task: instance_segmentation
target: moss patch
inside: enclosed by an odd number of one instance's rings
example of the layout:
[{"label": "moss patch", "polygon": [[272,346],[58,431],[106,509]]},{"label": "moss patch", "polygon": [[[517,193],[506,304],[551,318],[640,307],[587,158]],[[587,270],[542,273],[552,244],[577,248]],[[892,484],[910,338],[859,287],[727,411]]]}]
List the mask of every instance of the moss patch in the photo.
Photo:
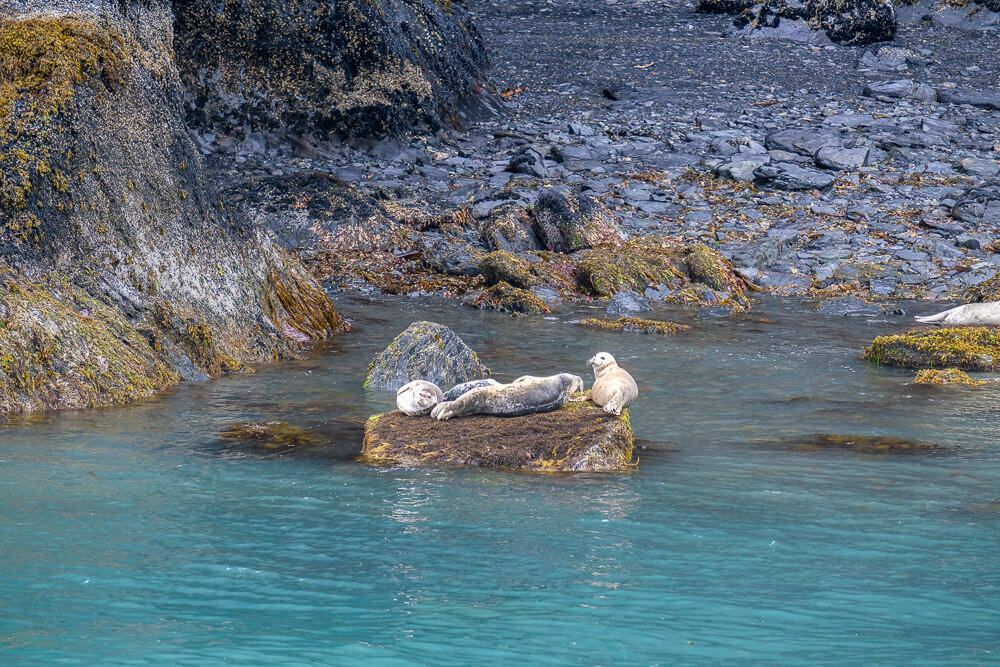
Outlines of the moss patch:
[{"label": "moss patch", "polygon": [[491,286],[504,282],[518,288],[526,289],[531,287],[537,283],[537,278],[531,273],[531,264],[507,251],[496,251],[483,256],[478,266],[487,286]]},{"label": "moss patch", "polygon": [[926,369],[918,371],[913,382],[922,385],[956,385],[979,386],[986,383],[980,380],[975,380],[962,370],[955,368],[949,368],[947,369]]},{"label": "moss patch", "polygon": [[1000,330],[982,327],[963,327],[920,330],[900,334],[877,337],[864,353],[864,358],[873,363],[908,368],[955,368],[967,371],[1000,371]]},{"label": "moss patch", "polygon": [[682,249],[675,244],[651,237],[640,237],[616,246],[602,246],[586,252],[577,266],[577,281],[580,288],[591,295],[609,297],[625,288],[641,292],[651,285],[676,283],[687,276]]},{"label": "moss patch", "polygon": [[673,335],[689,329],[689,326],[670,322],[652,320],[634,317],[621,317],[615,320],[610,320],[595,318],[590,318],[580,321],[581,326],[612,331],[618,331],[650,334]]},{"label": "moss patch", "polygon": [[478,309],[510,313],[516,315],[541,314],[551,313],[551,310],[545,302],[530,291],[515,287],[505,282],[501,282],[484,290],[471,304]]},{"label": "moss patch", "polygon": [[372,417],[366,426],[362,460],[374,463],[413,466],[436,465],[456,465],[540,472],[568,472],[572,471],[611,472],[627,471],[634,468],[634,438],[627,410],[621,417],[610,416],[590,401],[573,403],[555,412],[506,418],[476,415],[442,422],[428,418],[411,418],[397,412]]}]

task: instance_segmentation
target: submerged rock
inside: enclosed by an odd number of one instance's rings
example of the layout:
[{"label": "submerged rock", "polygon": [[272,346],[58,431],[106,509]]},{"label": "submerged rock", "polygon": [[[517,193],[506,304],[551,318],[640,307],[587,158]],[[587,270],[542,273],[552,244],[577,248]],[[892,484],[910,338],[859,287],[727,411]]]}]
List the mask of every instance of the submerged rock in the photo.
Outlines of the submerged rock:
[{"label": "submerged rock", "polygon": [[964,327],[931,329],[877,337],[864,353],[865,359],[876,364],[918,369],[925,368],[956,368],[966,371],[1000,371],[1000,330],[986,327]]},{"label": "submerged rock", "polygon": [[949,368],[947,369],[926,369],[918,371],[913,381],[914,384],[925,385],[955,385],[978,386],[985,384],[985,381],[975,380],[962,370],[955,368]]},{"label": "submerged rock", "polygon": [[634,469],[634,438],[627,409],[622,416],[609,415],[590,401],[571,403],[558,411],[515,417],[470,416],[443,422],[427,418],[411,418],[396,412],[371,417],[366,426],[361,460],[381,464],[398,464],[407,466],[454,465],[538,472],[620,472]]},{"label": "submerged rock", "polygon": [[450,387],[454,385],[484,378],[490,373],[480,362],[477,354],[450,328],[434,322],[421,321],[413,323],[401,333],[369,363],[364,389],[394,391],[414,380],[425,380],[442,387]]},{"label": "submerged rock", "polygon": [[614,315],[626,315],[632,313],[651,311],[651,307],[648,300],[642,295],[637,292],[629,290],[624,290],[615,294],[606,308],[606,313]]},{"label": "submerged rock", "polygon": [[222,440],[250,449],[262,450],[268,452],[279,452],[316,446],[324,443],[322,439],[313,432],[301,427],[279,421],[269,422],[247,422],[232,424],[220,431],[219,436]]},{"label": "submerged rock", "polygon": [[621,317],[615,320],[609,320],[594,318],[590,318],[580,321],[581,325],[586,327],[607,330],[651,334],[672,335],[689,329],[689,326],[663,321],[652,320],[634,317]]},{"label": "submerged rock", "polygon": [[846,435],[836,434],[818,434],[792,438],[782,443],[783,447],[796,451],[809,453],[833,450],[843,450],[866,455],[891,455],[906,454],[929,455],[945,453],[948,449],[937,444],[919,442],[891,436]]}]

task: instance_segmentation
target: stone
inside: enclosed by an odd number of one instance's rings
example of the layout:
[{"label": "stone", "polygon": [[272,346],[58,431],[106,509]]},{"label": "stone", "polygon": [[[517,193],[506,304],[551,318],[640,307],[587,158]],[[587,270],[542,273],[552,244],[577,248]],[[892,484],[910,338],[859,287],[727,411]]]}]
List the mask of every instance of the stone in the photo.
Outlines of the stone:
[{"label": "stone", "polygon": [[371,417],[366,424],[361,460],[374,464],[416,467],[441,465],[474,467],[531,472],[625,472],[635,469],[634,438],[627,409],[621,416],[610,415],[588,400],[570,403],[558,411],[514,417],[475,415],[445,421],[408,417],[397,411]]},{"label": "stone", "polygon": [[501,281],[485,289],[473,300],[467,301],[467,305],[483,310],[509,313],[516,316],[551,313],[551,309],[545,301],[531,291],[513,286],[506,282]]},{"label": "stone", "polygon": [[956,104],[964,104],[995,111],[1000,111],[1000,92],[990,91],[979,91],[959,89],[946,89],[942,88],[937,91],[937,100],[943,103]]},{"label": "stone", "polygon": [[1000,329],[985,327],[959,327],[919,330],[894,335],[880,336],[865,350],[864,358],[872,363],[907,368],[957,368],[964,371],[975,371],[994,372],[1000,369]]},{"label": "stone", "polygon": [[976,176],[986,178],[990,178],[1000,174],[1000,163],[996,160],[977,158],[969,158],[960,159],[960,167],[963,172]]},{"label": "stone", "polygon": [[540,178],[544,178],[548,176],[548,170],[544,162],[543,156],[535,149],[531,147],[526,147],[514,155],[510,160],[505,171],[533,176]]},{"label": "stone", "polygon": [[770,156],[766,155],[736,154],[739,155],[732,160],[718,167],[716,172],[720,177],[729,178],[741,182],[752,182],[755,178],[755,172],[757,168],[770,162],[771,160]]},{"label": "stone", "polygon": [[955,368],[949,368],[945,369],[925,369],[918,371],[912,383],[919,385],[940,386],[980,386],[986,384],[983,380],[975,380],[962,370]]},{"label": "stone", "polygon": [[651,307],[648,300],[643,296],[631,290],[625,290],[615,293],[606,309],[606,313],[614,315],[626,315],[641,312],[650,311]]},{"label": "stone", "polygon": [[833,185],[835,178],[829,173],[807,168],[791,163],[772,163],[759,167],[755,172],[755,182],[761,186],[791,191],[812,190],[825,190]]},{"label": "stone", "polygon": [[553,188],[542,191],[532,210],[535,233],[546,249],[562,253],[570,253],[599,245],[620,243],[626,235],[606,206],[598,200],[588,195]]},{"label": "stone", "polygon": [[611,320],[596,318],[588,318],[579,322],[585,327],[609,331],[649,334],[673,335],[691,328],[689,326],[670,322],[633,317],[621,317],[615,320]]},{"label": "stone", "polygon": [[797,153],[806,157],[812,159],[819,150],[829,146],[836,147],[843,146],[844,137],[839,131],[826,129],[820,130],[786,129],[769,134],[765,140],[765,144],[768,149],[774,151],[785,151],[791,153]]},{"label": "stone", "polygon": [[863,90],[863,94],[870,97],[878,97],[898,99],[908,98],[913,94],[916,85],[914,81],[909,79],[878,82],[871,82],[865,85]]},{"label": "stone", "polygon": [[849,148],[830,146],[821,148],[815,153],[815,160],[818,166],[834,170],[853,170],[867,165],[869,160],[870,148],[866,147]]},{"label": "stone", "polygon": [[425,380],[443,387],[450,387],[457,384],[487,377],[489,372],[480,362],[477,354],[453,331],[444,325],[427,321],[419,321],[413,323],[395,338],[385,349],[373,358],[369,365],[364,385],[364,389],[394,392],[404,385],[414,380]]}]

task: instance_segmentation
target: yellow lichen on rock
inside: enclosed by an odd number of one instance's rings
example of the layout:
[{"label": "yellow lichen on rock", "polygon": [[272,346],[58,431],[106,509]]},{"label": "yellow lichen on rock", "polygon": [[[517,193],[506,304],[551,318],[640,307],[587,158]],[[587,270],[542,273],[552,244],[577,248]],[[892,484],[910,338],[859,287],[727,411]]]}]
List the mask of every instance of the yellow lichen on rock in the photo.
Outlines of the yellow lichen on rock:
[{"label": "yellow lichen on rock", "polygon": [[979,380],[975,380],[962,370],[955,368],[950,368],[946,369],[925,369],[918,371],[913,381],[914,384],[927,385],[954,385],[977,386],[985,384],[985,381]]},{"label": "yellow lichen on rock", "polygon": [[618,331],[650,334],[673,335],[691,328],[689,326],[670,322],[633,317],[621,317],[614,320],[610,320],[595,318],[590,318],[580,321],[581,326],[612,331]]},{"label": "yellow lichen on rock", "polygon": [[986,327],[961,327],[918,330],[905,333],[877,337],[864,353],[864,359],[876,364],[909,368],[955,368],[967,371],[1000,371],[1000,330]]}]

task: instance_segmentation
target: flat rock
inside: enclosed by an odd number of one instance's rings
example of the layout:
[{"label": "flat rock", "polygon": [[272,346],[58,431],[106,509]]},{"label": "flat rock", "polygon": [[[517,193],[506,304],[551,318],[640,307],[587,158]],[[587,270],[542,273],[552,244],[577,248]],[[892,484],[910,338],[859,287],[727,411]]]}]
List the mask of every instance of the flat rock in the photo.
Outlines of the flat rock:
[{"label": "flat rock", "polygon": [[815,155],[815,162],[821,167],[836,170],[851,170],[864,166],[868,163],[870,152],[870,147],[847,148],[836,146],[828,146],[819,149]]},{"label": "flat rock", "polygon": [[951,104],[967,104],[976,107],[993,110],[1000,110],[1000,92],[990,91],[980,91],[957,89],[939,89],[937,92],[938,101]]},{"label": "flat rock", "polygon": [[816,189],[821,190],[829,188],[834,182],[834,176],[828,173],[785,162],[780,162],[761,166],[755,172],[755,180],[758,185],[789,191],[795,191]]},{"label": "flat rock", "polygon": [[618,417],[606,413],[588,400],[570,404],[558,411],[517,417],[469,416],[441,422],[427,417],[409,417],[398,411],[371,417],[367,422],[361,458],[366,462],[410,466],[451,465],[538,472],[622,472],[634,469],[634,438],[628,411]]}]

